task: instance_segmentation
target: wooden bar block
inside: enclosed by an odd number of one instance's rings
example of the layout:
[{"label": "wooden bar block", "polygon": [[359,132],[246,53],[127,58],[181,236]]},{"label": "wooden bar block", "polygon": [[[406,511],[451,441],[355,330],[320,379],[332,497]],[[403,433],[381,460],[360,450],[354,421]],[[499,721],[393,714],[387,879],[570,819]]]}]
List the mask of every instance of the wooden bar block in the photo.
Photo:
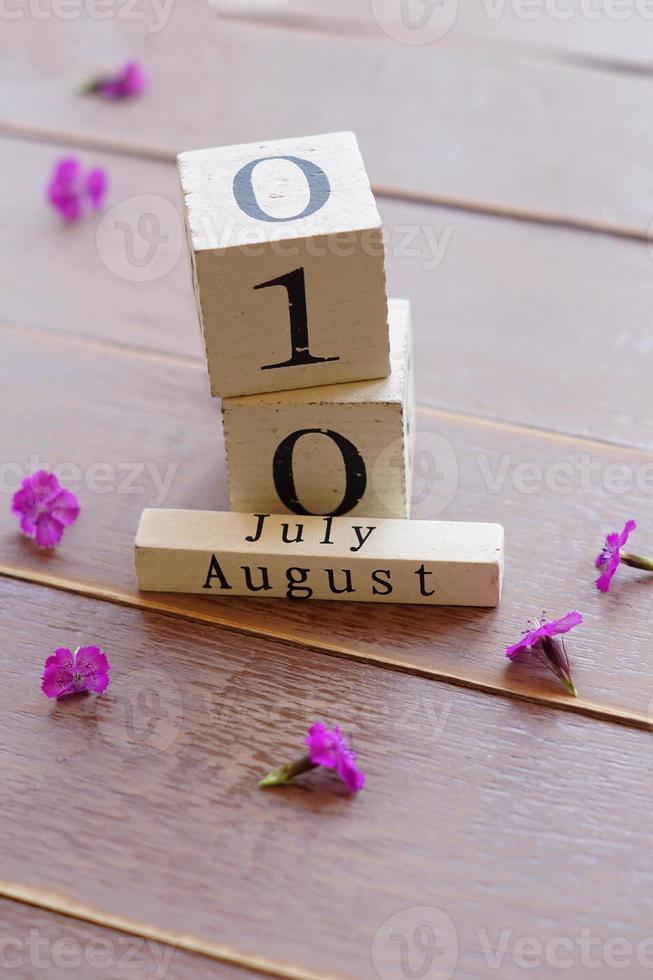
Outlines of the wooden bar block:
[{"label": "wooden bar block", "polygon": [[409,487],[412,398],[410,355],[410,307],[408,301],[390,300],[392,373],[384,379],[224,399],[222,411],[231,506],[234,511],[330,515],[351,514],[361,516],[408,518],[410,505]]},{"label": "wooden bar block", "polygon": [[278,515],[147,509],[143,512],[135,542],[135,556],[138,585],[140,590],[222,596],[250,595],[272,597],[473,606],[496,606],[500,600],[503,566],[503,527],[495,524],[392,520],[356,521],[348,517],[285,518]]},{"label": "wooden bar block", "polygon": [[389,373],[388,321],[382,226],[354,133],[331,134],[184,152],[178,158],[195,287],[205,345],[212,395],[224,397],[384,377]]}]

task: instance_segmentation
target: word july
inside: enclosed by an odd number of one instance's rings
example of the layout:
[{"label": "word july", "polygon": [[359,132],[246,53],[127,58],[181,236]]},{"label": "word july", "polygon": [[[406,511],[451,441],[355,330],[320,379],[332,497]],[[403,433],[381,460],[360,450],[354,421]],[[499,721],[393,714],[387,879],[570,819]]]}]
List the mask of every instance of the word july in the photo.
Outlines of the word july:
[{"label": "word july", "polygon": [[[288,544],[295,544],[304,542],[305,523],[296,523],[294,537],[290,537],[290,524],[286,522],[281,522],[281,542]],[[351,529],[354,533],[358,543],[349,548],[349,552],[358,552],[363,546],[375,529],[375,526],[368,526],[364,535],[362,525],[351,525]],[[257,524],[254,534],[245,536],[245,541],[255,543],[261,540],[266,519],[272,515],[265,514],[256,514]],[[323,519],[325,523],[324,535],[318,543],[322,545],[334,545],[335,541],[331,538],[334,517],[327,517]]]},{"label": "word july", "polygon": [[308,516],[296,523],[281,515],[145,509],[134,544],[138,585],[141,590],[183,592],[217,597],[244,596],[297,599],[493,606],[499,602],[503,565],[503,528],[494,524],[412,521],[400,519],[375,519],[374,524],[361,525],[345,517]]}]

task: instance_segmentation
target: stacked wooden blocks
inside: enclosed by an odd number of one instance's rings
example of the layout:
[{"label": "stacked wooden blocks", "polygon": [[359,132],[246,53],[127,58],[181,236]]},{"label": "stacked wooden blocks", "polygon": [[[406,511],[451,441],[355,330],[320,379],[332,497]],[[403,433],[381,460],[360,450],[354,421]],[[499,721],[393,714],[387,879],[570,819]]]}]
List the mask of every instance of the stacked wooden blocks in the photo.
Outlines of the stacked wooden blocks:
[{"label": "stacked wooden blocks", "polygon": [[[140,587],[188,591],[258,592],[295,597],[338,598],[494,605],[500,596],[503,531],[495,525],[448,525],[425,522],[409,527],[413,400],[410,306],[406,300],[387,300],[382,225],[355,137],[349,132],[181,153],[179,163],[194,281],[212,395],[221,397],[231,505],[243,520],[166,511],[145,515],[135,544]],[[301,589],[287,577],[275,587],[259,565],[259,588],[239,560],[251,562],[253,551],[282,559],[289,546],[308,568],[293,568],[321,579]],[[363,542],[344,553],[358,570],[343,569],[345,588],[336,588],[334,569],[324,568],[323,548],[338,561],[343,557],[338,543],[350,533]],[[267,515],[291,514],[310,518],[291,532],[289,523],[276,518],[262,523],[259,537],[237,533]],[[302,543],[304,527],[317,534],[316,519],[330,522],[326,540]],[[409,584],[380,585],[392,573],[378,565],[398,562],[396,575],[410,574]],[[216,554],[222,539],[232,560],[228,577]],[[432,570],[420,558],[418,543],[430,531],[433,540],[423,542]],[[366,530],[351,519],[381,518]],[[281,556],[275,542],[265,540],[281,534]]]},{"label": "stacked wooden blocks", "polygon": [[212,394],[223,398],[223,416],[232,509],[233,510],[408,517],[408,450],[410,315],[408,302],[387,304],[382,226],[354,134],[337,134],[184,153],[179,158],[195,284]]}]

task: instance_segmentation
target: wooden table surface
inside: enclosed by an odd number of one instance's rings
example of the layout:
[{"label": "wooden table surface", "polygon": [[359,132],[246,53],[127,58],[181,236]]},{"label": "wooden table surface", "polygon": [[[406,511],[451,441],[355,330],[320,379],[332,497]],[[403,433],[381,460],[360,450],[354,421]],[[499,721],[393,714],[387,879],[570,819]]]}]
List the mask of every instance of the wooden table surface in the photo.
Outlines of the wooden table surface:
[{"label": "wooden table surface", "polygon": [[[651,580],[625,568],[609,596],[595,591],[593,560],[605,532],[637,518],[639,551],[653,553],[652,255],[647,238],[653,217],[653,143],[650,137],[653,23],[632,4],[631,17],[587,16],[587,2],[569,0],[570,18],[518,16],[519,4],[461,6],[452,30],[432,43],[406,43],[382,0],[181,1],[160,6],[142,1],[99,19],[80,3],[75,17],[23,4],[2,17],[0,100],[2,197],[0,607],[3,865],[0,884],[0,962],[3,976],[233,978],[269,975],[302,978],[650,977],[653,967],[653,833],[649,813],[653,712]],[[227,488],[217,403],[210,400],[187,264],[174,159],[177,150],[342,129],[356,130],[386,228],[389,293],[413,301],[419,450],[442,465],[439,481],[417,473],[416,517],[499,521],[507,530],[505,597],[496,611],[139,595],[135,586],[131,544],[143,506],[227,508]],[[260,792],[256,779],[295,754],[309,723],[320,717],[353,732],[368,786],[350,799],[326,772],[279,792]],[[9,507],[18,478],[39,467],[65,464],[83,514],[54,553],[41,553],[19,535]],[[533,614],[559,615],[581,609],[586,623],[568,639],[579,697],[571,701],[551,675],[527,665],[507,665],[503,653]],[[55,160],[72,151],[107,168],[111,181],[106,214],[63,228],[43,202],[43,187]],[[113,661],[112,684],[104,696],[48,703],[38,688],[43,661],[53,649],[99,643]],[[132,56],[142,60],[152,80],[146,96],[117,106],[76,94],[87,74]],[[149,242],[139,218],[155,213],[161,240]]]}]

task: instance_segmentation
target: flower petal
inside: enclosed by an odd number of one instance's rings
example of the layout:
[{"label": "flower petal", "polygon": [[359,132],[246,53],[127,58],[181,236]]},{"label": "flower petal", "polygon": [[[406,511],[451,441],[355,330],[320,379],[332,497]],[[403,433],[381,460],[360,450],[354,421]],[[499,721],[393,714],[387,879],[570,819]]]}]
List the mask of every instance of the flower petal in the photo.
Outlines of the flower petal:
[{"label": "flower petal", "polygon": [[629,537],[631,533],[635,530],[637,526],[635,521],[631,519],[626,522],[622,531],[618,536],[618,543],[620,547],[626,544]]},{"label": "flower petal", "polygon": [[81,169],[81,164],[80,159],[74,156],[70,156],[59,160],[56,165],[53,174],[52,181],[61,185],[74,183],[79,176]]},{"label": "flower petal", "polygon": [[35,524],[35,539],[38,546],[42,548],[47,549],[54,547],[60,542],[64,528],[62,524],[56,517],[52,516],[46,512],[41,512],[36,519]]},{"label": "flower petal", "polygon": [[543,624],[542,628],[544,636],[552,636],[566,633],[576,626],[583,622],[583,616],[578,611],[572,610],[560,619],[551,621]]},{"label": "flower petal", "polygon": [[341,754],[338,760],[337,771],[340,777],[343,781],[348,791],[352,793],[356,792],[363,788],[365,781],[365,776],[358,768],[355,762],[355,754],[349,750]]},{"label": "flower petal", "polygon": [[537,628],[524,634],[520,641],[506,648],[506,655],[510,660],[518,654],[535,645],[545,634],[543,626]]},{"label": "flower petal", "polygon": [[71,491],[61,488],[53,498],[47,504],[50,515],[58,521],[63,527],[67,527],[73,524],[79,515],[80,507],[78,499]]},{"label": "flower petal", "polygon": [[84,684],[82,689],[100,693],[105,690],[109,683],[108,673],[111,668],[106,655],[96,646],[80,647],[75,656],[74,670],[83,676]]},{"label": "flower petal", "polygon": [[611,582],[617,566],[616,564],[611,568],[606,571],[597,578],[595,584],[599,591],[603,593],[609,593]]},{"label": "flower petal", "polygon": [[337,724],[332,731],[322,723],[318,722],[313,724],[309,730],[305,741],[309,749],[309,757],[314,764],[331,768],[335,768],[341,748],[346,746]]},{"label": "flower petal", "polygon": [[100,207],[104,198],[107,189],[108,181],[106,171],[101,168],[95,168],[89,172],[86,184],[86,189],[91,202],[92,207],[96,210]]},{"label": "flower petal", "polygon": [[58,648],[53,655],[47,658],[42,677],[42,692],[51,698],[61,697],[74,691],[73,678],[73,655],[71,650],[64,648]]}]

